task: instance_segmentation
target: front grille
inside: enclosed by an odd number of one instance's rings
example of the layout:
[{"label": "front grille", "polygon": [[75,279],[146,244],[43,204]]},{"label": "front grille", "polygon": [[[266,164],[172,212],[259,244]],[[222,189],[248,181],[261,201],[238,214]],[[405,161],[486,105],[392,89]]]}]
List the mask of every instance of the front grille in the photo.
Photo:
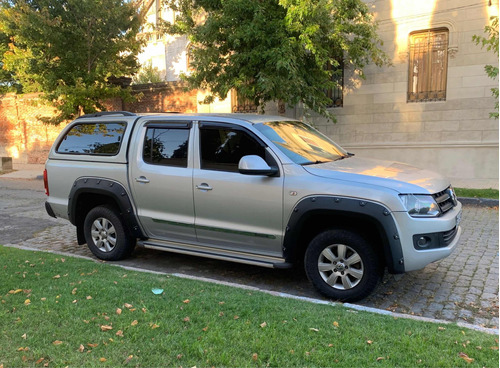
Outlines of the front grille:
[{"label": "front grille", "polygon": [[452,230],[442,233],[442,244],[445,246],[447,246],[452,243],[452,242],[457,234],[458,230],[458,227],[454,227]]},{"label": "front grille", "polygon": [[440,208],[443,214],[447,212],[456,206],[457,202],[453,190],[450,185],[446,190],[436,193],[433,196],[436,202]]}]

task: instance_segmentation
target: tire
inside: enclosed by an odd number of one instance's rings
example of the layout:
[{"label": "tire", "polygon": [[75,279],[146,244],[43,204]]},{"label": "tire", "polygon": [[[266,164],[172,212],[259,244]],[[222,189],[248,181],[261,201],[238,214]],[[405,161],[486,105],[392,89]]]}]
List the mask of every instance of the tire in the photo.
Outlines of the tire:
[{"label": "tire", "polygon": [[319,234],[310,242],[305,254],[305,269],[307,276],[317,290],[327,297],[344,302],[351,302],[358,301],[366,297],[376,288],[382,273],[382,267],[373,246],[361,236],[351,231],[339,229],[325,231]]},{"label": "tire", "polygon": [[84,222],[84,233],[87,244],[91,252],[99,259],[110,261],[115,261],[123,259],[129,256],[132,252],[135,246],[135,239],[129,236],[125,228],[121,219],[113,207],[104,206],[100,206],[94,208],[88,212]]}]

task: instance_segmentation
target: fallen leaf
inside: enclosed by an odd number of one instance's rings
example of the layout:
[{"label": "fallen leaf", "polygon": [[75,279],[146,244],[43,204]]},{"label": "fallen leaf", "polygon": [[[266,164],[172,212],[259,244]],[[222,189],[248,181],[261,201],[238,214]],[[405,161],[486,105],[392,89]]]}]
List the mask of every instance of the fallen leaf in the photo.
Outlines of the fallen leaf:
[{"label": "fallen leaf", "polygon": [[26,299],[24,302],[25,305],[30,305],[31,303],[30,299]]},{"label": "fallen leaf", "polygon": [[367,342],[366,340],[367,344],[371,345],[373,342],[372,340],[367,340]]},{"label": "fallen leaf", "polygon": [[87,296],[86,299],[89,300],[93,299],[92,296]]},{"label": "fallen leaf", "polygon": [[133,307],[133,305],[126,303],[125,302],[124,307],[129,309]]},{"label": "fallen leaf", "polygon": [[76,295],[77,291],[77,288],[74,288],[71,293],[73,294],[71,295]]},{"label": "fallen leaf", "polygon": [[333,324],[334,327],[339,327],[339,323],[336,321],[334,321]]},{"label": "fallen leaf", "polygon": [[319,329],[315,328],[310,328],[310,330],[315,332],[319,332]]},{"label": "fallen leaf", "polygon": [[461,352],[457,355],[468,363],[472,363],[474,360],[475,359],[471,358],[466,354],[462,352]]},{"label": "fallen leaf", "polygon": [[205,332],[208,330],[208,326],[206,326],[206,327],[201,330]]},{"label": "fallen leaf", "polygon": [[27,334],[26,333],[21,336],[21,337],[26,340],[27,338]]},{"label": "fallen leaf", "polygon": [[444,327],[440,327],[442,326],[438,327],[439,332],[440,331],[443,331],[447,329]]},{"label": "fallen leaf", "polygon": [[134,326],[138,324],[138,322],[139,321],[135,320],[131,323],[131,326]]},{"label": "fallen leaf", "polygon": [[153,329],[159,328],[160,326],[156,324],[154,324],[150,327]]},{"label": "fallen leaf", "polygon": [[499,347],[497,346],[493,346],[489,348],[492,350],[499,350]]},{"label": "fallen leaf", "polygon": [[147,311],[147,309],[145,308],[143,308],[141,309],[143,313],[146,313]]},{"label": "fallen leaf", "polygon": [[75,304],[77,303],[77,300],[73,300],[72,303]]},{"label": "fallen leaf", "polygon": [[98,360],[101,362],[105,362],[108,360],[106,358],[102,357]]},{"label": "fallen leaf", "polygon": [[15,294],[19,293],[23,291],[22,289],[17,289],[13,290],[11,290],[10,289],[9,294]]},{"label": "fallen leaf", "polygon": [[260,326],[261,328],[265,328],[267,325],[267,323],[265,322],[261,323]]},{"label": "fallen leaf", "polygon": [[186,317],[182,320],[185,322],[189,322],[190,321],[190,317],[186,316],[188,317]]},{"label": "fallen leaf", "polygon": [[59,340],[57,340],[53,342],[53,345],[61,345],[63,342]]},{"label": "fallen leaf", "polygon": [[136,308],[132,308],[130,309],[128,310],[132,312],[136,311]]},{"label": "fallen leaf", "polygon": [[39,300],[44,301],[48,300],[46,299],[48,298],[43,297]]},{"label": "fallen leaf", "polygon": [[85,349],[84,345],[80,344],[78,351],[81,353],[83,353]]},{"label": "fallen leaf", "polygon": [[118,308],[116,310],[116,314],[121,315],[122,313],[122,309]]},{"label": "fallen leaf", "polygon": [[18,351],[29,351],[29,347],[21,347],[16,350]]},{"label": "fallen leaf", "polygon": [[239,319],[239,316],[235,315],[234,317],[234,321],[235,320]]},{"label": "fallen leaf", "polygon": [[39,364],[43,362],[45,359],[43,356],[42,358],[38,359],[35,363],[35,364]]},{"label": "fallen leaf", "polygon": [[379,357],[375,360],[378,361],[385,360],[385,357]]},{"label": "fallen leaf", "polygon": [[178,361],[179,360],[183,357],[183,354],[178,354],[177,357]]},{"label": "fallen leaf", "polygon": [[123,337],[123,332],[124,331],[120,330],[116,332],[116,336]]},{"label": "fallen leaf", "polygon": [[253,361],[257,361],[258,359],[258,354],[257,353],[253,353],[252,358]]},{"label": "fallen leaf", "polygon": [[87,346],[93,348],[97,347],[99,344],[98,343],[92,344],[94,343],[88,343]]},{"label": "fallen leaf", "polygon": [[56,275],[52,278],[54,279],[58,279],[62,276],[59,275]]},{"label": "fallen leaf", "polygon": [[109,325],[101,325],[100,327],[102,331],[108,331],[113,329],[113,327]]},{"label": "fallen leaf", "polygon": [[187,304],[191,302],[189,301],[191,300],[187,299],[182,302],[185,304]]},{"label": "fallen leaf", "polygon": [[124,362],[124,364],[126,364],[130,362],[133,358],[134,357],[133,355],[129,355]]}]

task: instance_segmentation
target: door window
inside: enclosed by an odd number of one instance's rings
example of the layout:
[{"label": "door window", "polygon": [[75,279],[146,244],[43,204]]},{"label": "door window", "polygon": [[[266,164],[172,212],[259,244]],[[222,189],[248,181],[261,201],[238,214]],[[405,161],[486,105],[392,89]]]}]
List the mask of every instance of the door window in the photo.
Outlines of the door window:
[{"label": "door window", "polygon": [[185,129],[156,127],[147,128],[143,151],[143,158],[146,163],[159,165],[182,167],[187,167],[189,129]]},{"label": "door window", "polygon": [[247,155],[257,155],[266,160],[266,148],[249,134],[243,130],[226,127],[214,126],[207,126],[200,129],[201,169],[238,172],[238,165],[241,158]]}]

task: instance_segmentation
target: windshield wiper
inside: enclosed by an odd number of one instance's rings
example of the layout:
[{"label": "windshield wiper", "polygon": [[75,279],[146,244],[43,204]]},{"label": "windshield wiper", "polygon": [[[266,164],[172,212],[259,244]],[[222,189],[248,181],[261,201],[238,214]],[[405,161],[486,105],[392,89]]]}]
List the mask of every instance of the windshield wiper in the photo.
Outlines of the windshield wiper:
[{"label": "windshield wiper", "polygon": [[324,163],[331,162],[331,160],[324,161],[316,160],[317,161],[313,161],[300,164],[302,165],[302,166],[318,164]]}]

